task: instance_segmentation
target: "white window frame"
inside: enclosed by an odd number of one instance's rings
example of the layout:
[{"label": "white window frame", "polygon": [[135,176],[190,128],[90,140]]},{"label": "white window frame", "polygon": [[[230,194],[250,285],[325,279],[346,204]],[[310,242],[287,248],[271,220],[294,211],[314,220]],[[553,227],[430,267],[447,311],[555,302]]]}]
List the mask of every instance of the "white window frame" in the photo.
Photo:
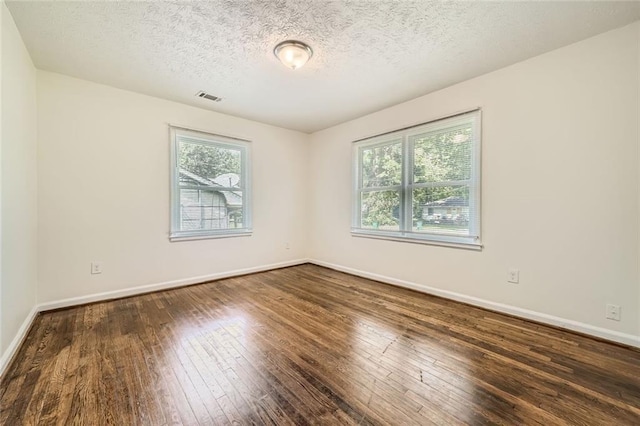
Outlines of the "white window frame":
[{"label": "white window frame", "polygon": [[[251,182],[251,142],[246,140],[170,125],[170,137],[171,153],[170,157],[171,165],[171,214],[169,238],[172,241],[248,236],[252,235]],[[183,138],[191,143],[197,143],[210,146],[239,150],[241,154],[241,166],[240,187],[214,187],[221,191],[241,191],[243,204],[243,228],[192,230],[184,231],[180,229],[180,189],[185,187],[180,187],[179,172],[179,143]],[[187,189],[209,189],[213,188],[204,186],[195,188],[188,187]]]},{"label": "white window frame", "polygon": [[[384,239],[416,243],[429,244],[478,250],[482,249],[480,228],[481,224],[481,110],[477,108],[402,129],[355,141],[353,145],[352,156],[353,160],[352,223],[351,236]],[[470,179],[462,181],[450,181],[419,183],[413,183],[413,152],[414,146],[411,137],[417,135],[449,128],[466,121],[472,124],[473,143],[470,175]],[[454,235],[441,233],[413,232],[412,205],[413,189],[417,188],[441,186],[456,186],[464,185],[469,187],[469,236]],[[402,152],[402,161],[401,184],[388,187],[362,188],[362,150],[393,143],[401,140]],[[361,206],[362,194],[373,190],[395,190],[399,192],[400,203],[399,214],[399,231],[362,228],[362,210]]]}]

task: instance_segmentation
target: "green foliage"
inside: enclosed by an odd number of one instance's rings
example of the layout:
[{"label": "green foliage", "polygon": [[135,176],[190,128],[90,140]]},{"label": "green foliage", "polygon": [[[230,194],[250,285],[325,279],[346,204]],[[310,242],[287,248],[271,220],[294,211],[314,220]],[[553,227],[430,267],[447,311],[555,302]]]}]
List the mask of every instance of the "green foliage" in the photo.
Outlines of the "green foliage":
[{"label": "green foliage", "polygon": [[470,178],[471,169],[471,126],[450,130],[443,132],[421,136],[414,139],[414,182],[419,183],[465,180]]},{"label": "green foliage", "polygon": [[[414,140],[414,182],[418,183],[466,180],[470,178],[471,168],[472,142],[471,138],[472,132],[471,125],[465,127],[450,129],[440,133],[425,135]],[[466,186],[437,186],[436,187],[416,189],[413,194],[413,217],[419,220],[422,216],[422,208],[424,204],[444,199],[452,196],[461,197],[468,200],[469,194]]]},{"label": "green foliage", "polygon": [[[369,148],[362,150],[362,187],[383,187],[401,185],[402,161],[402,145],[400,141],[391,144]],[[382,191],[380,192],[372,192],[363,194],[362,204],[363,208],[362,221],[364,226],[390,226],[398,224],[397,215],[399,208],[399,196],[397,191]]]},{"label": "green foliage", "polygon": [[240,176],[241,160],[241,155],[239,150],[230,149],[213,146],[185,142],[181,142],[180,147],[179,166],[184,169],[190,172],[209,179],[213,179],[225,173],[234,173]]},{"label": "green foliage", "polygon": [[363,193],[362,200],[363,211],[362,218],[362,225],[371,227],[398,226],[399,198],[398,191],[382,191],[380,192],[373,192]]},{"label": "green foliage", "polygon": [[[413,161],[413,181],[417,183],[459,181],[470,179],[472,150],[472,129],[470,125],[447,129],[438,133],[429,133],[412,138],[414,150]],[[398,141],[386,145],[361,149],[362,177],[362,188],[377,188],[402,185],[402,142]],[[398,214],[400,205],[398,190],[362,193],[362,226],[393,226],[398,224]],[[415,220],[421,220],[424,204],[454,196],[468,199],[469,194],[467,186],[444,185],[425,188],[420,188],[413,191],[413,216]]]},{"label": "green foliage", "polygon": [[401,184],[402,163],[402,145],[400,141],[392,144],[364,149],[362,152],[362,171],[363,187],[381,187],[392,186]]}]

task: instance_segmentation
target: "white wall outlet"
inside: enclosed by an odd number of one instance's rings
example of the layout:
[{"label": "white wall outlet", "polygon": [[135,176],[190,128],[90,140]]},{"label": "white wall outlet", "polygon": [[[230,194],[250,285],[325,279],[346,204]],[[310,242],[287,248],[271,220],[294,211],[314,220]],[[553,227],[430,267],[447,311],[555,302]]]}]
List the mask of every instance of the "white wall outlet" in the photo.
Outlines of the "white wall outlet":
[{"label": "white wall outlet", "polygon": [[519,270],[517,269],[509,269],[507,275],[507,281],[510,283],[519,283]]},{"label": "white wall outlet", "polygon": [[91,262],[91,274],[101,274],[103,271],[103,266],[102,262]]},{"label": "white wall outlet", "polygon": [[611,320],[620,321],[621,319],[621,307],[618,305],[611,304],[607,304],[606,307],[606,318]]},{"label": "white wall outlet", "polygon": [[289,250],[290,248],[290,243],[288,242],[286,242],[284,246],[286,250]]}]

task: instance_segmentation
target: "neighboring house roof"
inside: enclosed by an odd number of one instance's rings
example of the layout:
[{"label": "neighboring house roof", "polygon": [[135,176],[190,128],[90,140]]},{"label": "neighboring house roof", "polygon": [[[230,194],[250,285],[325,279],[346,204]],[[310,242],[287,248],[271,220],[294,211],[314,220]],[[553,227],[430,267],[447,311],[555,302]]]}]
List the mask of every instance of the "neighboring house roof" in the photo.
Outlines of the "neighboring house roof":
[{"label": "neighboring house roof", "polygon": [[242,207],[242,192],[232,191],[217,190],[216,187],[223,188],[233,187],[239,183],[240,178],[237,174],[231,173],[223,174],[213,179],[208,179],[191,172],[182,168],[179,169],[180,177],[181,182],[192,180],[196,184],[204,185],[208,187],[212,190],[223,195],[226,203],[228,207]]},{"label": "neighboring house roof", "polygon": [[214,182],[182,168],[180,168],[179,170],[180,176],[181,174],[180,179],[181,181],[185,178],[192,180],[200,184],[208,186],[212,186],[216,185]]},{"label": "neighboring house roof", "polygon": [[222,193],[226,200],[227,205],[230,207],[241,207],[242,205],[242,197],[241,193],[226,191],[222,192]]},{"label": "neighboring house roof", "polygon": [[443,199],[424,204],[423,207],[468,207],[468,200],[461,197],[452,196]]}]

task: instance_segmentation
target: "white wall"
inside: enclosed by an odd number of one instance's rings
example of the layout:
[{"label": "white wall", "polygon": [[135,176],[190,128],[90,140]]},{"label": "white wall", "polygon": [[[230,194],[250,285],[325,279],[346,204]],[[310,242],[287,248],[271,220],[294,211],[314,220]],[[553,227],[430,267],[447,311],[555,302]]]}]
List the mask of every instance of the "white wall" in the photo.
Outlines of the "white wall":
[{"label": "white wall", "polygon": [[[39,187],[38,221],[39,225],[39,302],[44,303],[99,293],[281,263],[306,257],[306,206],[303,201],[307,188],[306,159],[308,135],[47,72],[38,71]],[[169,242],[169,149],[168,122],[252,141],[254,234],[249,237]],[[103,261],[104,272],[100,275],[90,275],[90,261]],[[285,249],[285,242],[290,242],[290,250]]]},{"label": "white wall", "polygon": [[[306,257],[335,266],[362,271],[553,316],[632,336],[640,335],[640,221],[639,128],[640,24],[625,27],[312,135],[308,135],[38,70],[37,75],[37,127],[34,80],[35,71],[3,4],[2,55],[2,281],[0,285],[3,353],[35,302],[36,222],[37,226],[38,302],[42,304],[147,285],[207,277],[231,271],[292,262]],[[483,252],[350,237],[351,141],[476,106],[483,107]],[[254,236],[169,243],[169,159],[168,122],[253,140]],[[603,319],[605,302],[623,305],[623,320],[619,323]],[[505,283],[509,266],[521,269],[520,285]],[[89,266],[92,260],[103,261],[104,273],[91,276]],[[35,157],[36,127],[38,131],[37,168]],[[19,83],[6,88],[10,77]]]},{"label": "white wall", "polygon": [[[310,220],[317,232],[311,235],[310,257],[323,262],[498,303],[621,333],[632,339],[640,335],[639,308],[639,186],[638,135],[639,26],[638,22],[440,91],[311,135],[311,179]],[[439,247],[350,237],[351,141],[477,106],[483,109],[482,174],[482,229],[484,248],[481,252]],[[605,303],[622,305],[622,322],[605,320]],[[511,266],[520,269],[520,285],[507,284],[506,273]]]},{"label": "white wall", "polygon": [[1,210],[0,218],[2,237],[0,263],[0,360],[0,373],[11,351],[10,347],[36,304],[37,262],[37,175],[36,160],[37,156],[36,87],[36,71],[7,7],[3,2],[0,6],[2,18],[1,87],[1,131],[0,160]]}]

